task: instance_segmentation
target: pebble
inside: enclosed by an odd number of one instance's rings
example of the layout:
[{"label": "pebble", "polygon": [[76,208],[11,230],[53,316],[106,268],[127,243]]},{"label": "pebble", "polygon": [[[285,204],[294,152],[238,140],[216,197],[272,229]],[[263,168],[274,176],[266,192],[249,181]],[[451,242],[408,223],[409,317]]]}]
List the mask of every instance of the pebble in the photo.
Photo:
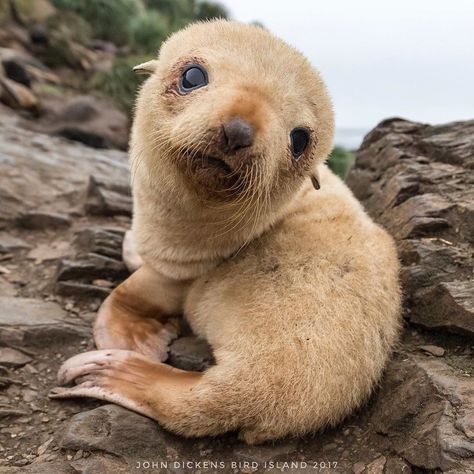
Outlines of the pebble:
[{"label": "pebble", "polygon": [[354,464],[352,468],[352,472],[355,474],[361,474],[365,469],[365,464],[361,462],[358,462]]},{"label": "pebble", "polygon": [[38,392],[34,390],[26,389],[23,392],[23,400],[26,402],[31,402],[34,400],[38,398]]},{"label": "pebble", "polygon": [[441,357],[445,355],[445,351],[446,350],[441,347],[433,345],[423,345],[425,346],[420,346],[419,349],[425,352],[437,357]]},{"label": "pebble", "polygon": [[37,454],[40,456],[44,454],[47,450],[51,443],[53,442],[54,438],[49,438],[48,440],[39,446],[37,450]]}]

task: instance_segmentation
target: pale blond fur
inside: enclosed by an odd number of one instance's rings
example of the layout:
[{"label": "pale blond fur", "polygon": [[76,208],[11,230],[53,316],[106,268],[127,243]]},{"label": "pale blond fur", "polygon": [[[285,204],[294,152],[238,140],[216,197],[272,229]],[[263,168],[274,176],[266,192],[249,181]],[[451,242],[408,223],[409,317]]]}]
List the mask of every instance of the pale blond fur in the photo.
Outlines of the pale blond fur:
[{"label": "pale blond fur", "polygon": [[[161,49],[158,59],[140,67],[151,74],[139,93],[131,143],[134,207],[133,233],[139,253],[153,277],[147,279],[156,283],[156,294],[146,296],[169,315],[183,313],[195,333],[209,341],[217,363],[188,386],[170,395],[159,390],[160,380],[153,381],[140,402],[146,409],[124,404],[152,416],[170,430],[190,437],[239,430],[242,438],[251,443],[306,433],[337,423],[367,399],[379,379],[398,335],[400,324],[400,299],[397,252],[390,236],[369,218],[345,184],[323,164],[332,146],[333,118],[331,103],[320,77],[301,54],[260,27],[221,21],[193,25],[172,36]],[[219,155],[223,161],[241,160],[237,168],[245,177],[233,195],[220,197],[213,192],[221,189],[221,171],[189,164],[200,154],[218,148],[212,141],[222,123],[237,114],[256,128],[256,139],[251,149],[239,151],[235,158]],[[183,97],[171,90],[175,72],[189,59],[206,65],[210,84]],[[310,148],[300,163],[294,163],[289,148],[289,131],[301,125],[312,131]],[[309,177],[318,174],[321,190],[315,190]]]}]

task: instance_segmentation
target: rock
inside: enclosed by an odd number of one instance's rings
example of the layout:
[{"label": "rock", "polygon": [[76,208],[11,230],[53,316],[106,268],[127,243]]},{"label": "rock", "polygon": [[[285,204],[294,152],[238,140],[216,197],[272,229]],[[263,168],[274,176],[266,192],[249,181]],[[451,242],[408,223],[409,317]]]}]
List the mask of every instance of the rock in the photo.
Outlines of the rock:
[{"label": "rock", "polygon": [[272,445],[252,446],[246,445],[236,446],[233,451],[233,453],[237,460],[241,461],[254,462],[258,463],[259,466],[263,466],[267,462],[278,459],[285,459],[292,458],[297,449],[297,441],[293,439],[294,440],[284,440]]},{"label": "rock", "polygon": [[91,96],[76,96],[62,104],[55,110],[29,126],[33,130],[63,137],[73,141],[77,141],[94,148],[114,148],[126,151],[128,145],[129,127],[129,120],[125,114],[111,103],[100,98]]},{"label": "rock", "polygon": [[18,224],[26,229],[35,230],[55,229],[68,227],[71,225],[71,221],[70,217],[64,214],[49,212],[29,211],[18,218]]},{"label": "rock", "polygon": [[125,462],[113,457],[109,457],[98,455],[83,459],[82,459],[69,463],[74,468],[76,473],[85,474],[107,473],[128,474],[130,473],[130,466]]},{"label": "rock", "polygon": [[431,126],[398,119],[390,119],[382,122],[366,136],[356,158],[356,163],[348,178],[348,183],[373,217],[393,234],[397,240],[402,264],[401,274],[409,320],[426,328],[453,332],[470,336],[474,335],[474,283],[472,279],[474,230],[474,192],[472,171],[474,167],[474,121],[459,122],[438,126]]},{"label": "rock", "polygon": [[15,17],[18,22],[24,25],[43,22],[56,11],[52,3],[47,0],[10,0]]},{"label": "rock", "polygon": [[37,112],[39,108],[39,102],[35,95],[25,86],[21,84],[0,76],[0,100],[8,106],[14,109],[27,110]]},{"label": "rock", "polygon": [[366,467],[364,463],[360,462],[358,462],[354,464],[352,468],[352,472],[355,474],[361,474],[364,472],[365,468]]},{"label": "rock", "polygon": [[406,462],[400,458],[394,457],[388,457],[385,467],[385,474],[411,474],[412,472],[411,466]]},{"label": "rock", "polygon": [[61,440],[61,447],[65,449],[81,449],[85,451],[100,450],[123,458],[131,462],[137,457],[143,459],[159,459],[165,457],[165,441],[168,435],[152,420],[115,405],[105,405],[95,409],[75,415],[70,421]]},{"label": "rock", "polygon": [[380,456],[369,464],[366,469],[366,474],[383,474],[384,472],[384,468],[386,464],[387,459],[383,456]]},{"label": "rock", "polygon": [[102,255],[119,260],[122,260],[122,244],[124,237],[124,230],[115,228],[90,227],[82,229],[76,234],[75,243],[81,256],[90,253]]},{"label": "rock", "polygon": [[404,355],[391,362],[387,370],[380,390],[371,409],[371,422],[376,431],[390,437],[390,444],[394,452],[414,466],[423,470],[434,470],[465,469],[464,473],[473,467],[474,439],[456,428],[460,426],[471,426],[474,409],[473,385],[471,380],[460,377],[446,364],[439,359]]},{"label": "rock", "polygon": [[2,406],[0,409],[0,419],[8,418],[13,417],[21,417],[29,414],[28,412],[14,408],[10,408]]},{"label": "rock", "polygon": [[14,285],[1,276],[0,277],[0,296],[16,296],[17,294],[17,290]]},{"label": "rock", "polygon": [[94,215],[109,216],[122,215],[131,216],[132,210],[132,202],[130,185],[128,180],[119,181],[101,176],[94,175],[90,177],[86,207],[87,212]]},{"label": "rock", "polygon": [[186,336],[173,341],[169,349],[169,354],[167,362],[172,365],[183,370],[202,371],[206,369],[215,362],[214,361],[211,349],[207,342],[194,336]]},{"label": "rock", "polygon": [[44,454],[47,450],[50,445],[54,440],[54,438],[49,438],[49,439],[40,445],[37,450],[37,454],[40,455]]},{"label": "rock", "polygon": [[424,345],[419,347],[421,350],[437,357],[441,357],[445,354],[445,350],[442,348],[438,346],[432,345]]},{"label": "rock", "polygon": [[12,236],[12,235],[5,232],[0,232],[0,253],[8,253],[16,250],[20,250],[27,249],[31,248],[30,245],[23,240],[17,237]]},{"label": "rock", "polygon": [[68,243],[63,241],[53,242],[49,244],[40,244],[33,249],[27,254],[27,258],[35,260],[36,263],[39,264],[45,261],[57,260],[62,258],[69,254],[71,249]]},{"label": "rock", "polygon": [[16,342],[17,344],[42,345],[53,339],[57,341],[70,339],[76,337],[84,337],[89,334],[89,330],[83,327],[69,321],[66,313],[58,304],[37,299],[29,298],[0,297],[0,343],[9,344]]},{"label": "rock", "polygon": [[61,281],[56,284],[56,294],[64,296],[71,296],[81,298],[97,298],[104,299],[111,293],[111,289],[96,285],[77,282],[69,282]]},{"label": "rock", "polygon": [[52,462],[37,462],[21,467],[16,468],[10,467],[0,467],[0,474],[52,474],[50,473],[59,474],[77,474],[77,471],[68,463],[64,461],[56,461]]},{"label": "rock", "polygon": [[15,221],[21,215],[35,209],[58,214],[71,214],[83,205],[90,174],[107,175],[110,180],[127,181],[129,174],[126,154],[118,151],[100,151],[57,138],[31,132],[18,127],[17,119],[0,107],[0,203],[0,227],[2,222]]},{"label": "rock", "polygon": [[0,347],[0,365],[12,367],[20,367],[32,361],[32,358],[22,352],[18,350],[7,347]]},{"label": "rock", "polygon": [[428,328],[444,328],[457,333],[465,333],[469,335],[474,335],[474,280],[469,281],[452,281],[440,283],[416,291],[413,296],[413,306],[411,314],[411,321],[422,325]]},{"label": "rock", "polygon": [[19,62],[12,59],[7,59],[2,61],[3,68],[5,73],[6,77],[27,87],[31,87],[32,78],[25,67]]},{"label": "rock", "polygon": [[128,271],[122,262],[112,258],[93,253],[89,253],[81,260],[77,261],[63,260],[60,265],[57,276],[58,281],[78,280],[89,281],[96,279],[103,279],[122,280],[128,276]]}]

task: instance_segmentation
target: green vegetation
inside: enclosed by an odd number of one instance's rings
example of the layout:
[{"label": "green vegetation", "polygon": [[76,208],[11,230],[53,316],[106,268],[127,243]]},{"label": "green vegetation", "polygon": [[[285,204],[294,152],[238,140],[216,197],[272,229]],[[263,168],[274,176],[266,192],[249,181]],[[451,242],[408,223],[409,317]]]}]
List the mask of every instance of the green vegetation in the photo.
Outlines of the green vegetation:
[{"label": "green vegetation", "polygon": [[160,45],[166,38],[169,34],[169,21],[165,16],[157,11],[147,11],[149,12],[144,12],[132,20],[131,24],[132,32],[132,44],[135,50],[140,51],[148,52],[151,54],[156,54]]},{"label": "green vegetation", "polygon": [[[137,87],[142,80],[132,72],[132,67],[156,55],[162,43],[170,34],[194,21],[228,17],[228,13],[222,5],[211,1],[197,0],[52,0],[59,11],[51,21],[57,20],[58,28],[65,28],[51,47],[46,62],[51,66],[56,66],[55,61],[75,67],[74,56],[69,49],[71,41],[83,44],[93,38],[110,41],[119,46],[125,46],[126,54],[116,59],[111,71],[98,73],[88,81],[87,87],[91,89],[99,89],[111,97],[118,105],[131,114],[136,93]],[[65,27],[62,26],[61,18],[66,18]],[[55,31],[55,26],[51,25],[51,30]]]},{"label": "green vegetation", "polygon": [[207,1],[202,1],[196,4],[196,20],[209,20],[215,18],[228,18],[228,13],[225,7],[222,6],[222,5]]},{"label": "green vegetation", "polygon": [[90,24],[97,38],[111,41],[118,45],[124,45],[129,43],[132,38],[132,20],[144,10],[143,4],[138,0],[54,0],[54,3],[57,8],[73,12],[80,16]]},{"label": "green vegetation", "polygon": [[347,177],[348,173],[354,162],[355,157],[351,152],[339,146],[335,146],[330,155],[328,161],[328,165],[331,170],[344,180]]},{"label": "green vegetation", "polygon": [[114,42],[117,46],[131,45],[135,53],[144,52],[149,52],[150,47],[155,51],[159,48],[160,44],[169,34],[193,21],[228,17],[228,12],[222,5],[209,1],[199,0],[53,0],[54,5],[60,10],[72,12],[78,15],[91,25],[95,37],[101,39]]}]

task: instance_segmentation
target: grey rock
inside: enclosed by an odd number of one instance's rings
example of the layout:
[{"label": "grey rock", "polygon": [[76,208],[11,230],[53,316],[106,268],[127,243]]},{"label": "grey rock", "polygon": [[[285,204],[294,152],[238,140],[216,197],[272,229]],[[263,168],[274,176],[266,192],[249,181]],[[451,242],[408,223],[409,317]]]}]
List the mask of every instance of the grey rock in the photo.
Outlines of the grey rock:
[{"label": "grey rock", "polygon": [[446,351],[441,347],[433,345],[424,345],[419,347],[421,350],[437,357],[442,357],[445,353]]},{"label": "grey rock", "polygon": [[132,210],[132,202],[130,185],[128,180],[114,180],[101,176],[94,175],[90,177],[86,207],[87,212],[94,215],[109,216],[123,215],[127,216],[131,216]]},{"label": "grey rock", "polygon": [[45,212],[68,214],[83,205],[90,174],[105,175],[112,179],[128,180],[128,161],[126,153],[109,150],[96,150],[58,138],[31,132],[18,127],[17,118],[0,107],[0,164],[1,168],[0,179],[0,222],[16,220],[18,216],[35,209],[40,209]]},{"label": "grey rock", "polygon": [[412,322],[417,323],[429,328],[444,328],[454,332],[463,333],[474,335],[474,280],[469,281],[450,281],[431,286],[426,289],[421,289],[416,292],[413,297],[413,306],[411,316]]},{"label": "grey rock", "polygon": [[31,211],[22,215],[18,220],[18,224],[24,228],[34,230],[55,229],[68,227],[71,225],[71,221],[70,217],[64,214],[49,212]]},{"label": "grey rock", "polygon": [[102,286],[78,282],[70,281],[59,281],[56,285],[55,289],[58,295],[67,296],[72,296],[80,298],[97,298],[104,299],[111,293],[111,289]]},{"label": "grey rock", "polygon": [[0,365],[14,367],[20,367],[32,361],[32,358],[26,354],[18,350],[7,347],[0,347]]},{"label": "grey rock", "polygon": [[78,280],[91,281],[95,279],[104,279],[121,280],[127,277],[129,273],[123,262],[117,260],[112,258],[97,254],[89,253],[81,260],[77,261],[63,260],[60,265],[57,276],[58,281]]},{"label": "grey rock", "polygon": [[28,249],[32,247],[22,239],[14,236],[5,232],[0,232],[0,253],[8,253],[17,250]]},{"label": "grey rock", "polygon": [[168,358],[167,362],[172,365],[183,370],[202,371],[206,369],[214,363],[212,351],[209,345],[205,340],[192,336],[185,336],[173,341],[170,346]]},{"label": "grey rock", "polygon": [[70,463],[75,470],[76,473],[85,474],[95,474],[99,473],[108,474],[129,474],[131,466],[125,462],[112,456],[101,455],[97,455],[84,459],[76,460]]},{"label": "grey rock", "polygon": [[412,465],[422,469],[434,470],[438,469],[442,471],[457,468],[465,468],[467,473],[473,466],[474,440],[455,427],[464,424],[469,427],[474,410],[473,385],[471,380],[454,373],[452,369],[440,359],[418,356],[403,355],[391,362],[387,370],[380,390],[371,409],[371,422],[376,431],[389,436],[393,450]]},{"label": "grey rock", "polygon": [[115,405],[105,405],[95,409],[75,415],[70,421],[65,431],[61,444],[62,448],[87,451],[94,450],[100,450],[123,458],[132,462],[135,458],[148,459],[156,459],[164,456],[166,452],[165,446],[167,434],[152,420]]},{"label": "grey rock", "polygon": [[402,265],[402,280],[407,308],[407,316],[412,322],[429,329],[444,330],[470,336],[474,336],[474,284],[472,280],[474,227],[474,121],[459,122],[438,126],[431,126],[398,119],[383,120],[365,139],[357,154],[355,166],[349,175],[348,183],[373,217],[393,234],[398,244]]},{"label": "grey rock", "polygon": [[80,254],[84,254],[93,253],[102,255],[119,260],[122,260],[122,244],[125,232],[123,229],[115,228],[93,227],[88,227],[77,232],[75,242]]},{"label": "grey rock", "polygon": [[101,149],[112,148],[126,150],[128,142],[129,130],[129,120],[125,113],[115,106],[112,102],[96,97],[83,95],[70,98],[65,104],[61,103],[57,109],[48,114],[43,114],[39,121],[28,124],[28,127],[36,131],[59,136],[82,143],[90,147]]},{"label": "grey rock", "polygon": [[64,461],[55,461],[51,462],[38,462],[21,467],[16,468],[14,467],[0,467],[0,474],[24,474],[22,473],[31,474],[77,474],[77,472],[68,462]]},{"label": "grey rock", "polygon": [[89,330],[85,327],[81,326],[68,320],[68,315],[57,303],[44,301],[39,299],[28,298],[0,297],[0,343],[8,344],[13,343],[20,344],[24,343],[34,345],[43,345],[48,341],[54,340],[57,342],[77,337],[84,337],[89,334]]}]

